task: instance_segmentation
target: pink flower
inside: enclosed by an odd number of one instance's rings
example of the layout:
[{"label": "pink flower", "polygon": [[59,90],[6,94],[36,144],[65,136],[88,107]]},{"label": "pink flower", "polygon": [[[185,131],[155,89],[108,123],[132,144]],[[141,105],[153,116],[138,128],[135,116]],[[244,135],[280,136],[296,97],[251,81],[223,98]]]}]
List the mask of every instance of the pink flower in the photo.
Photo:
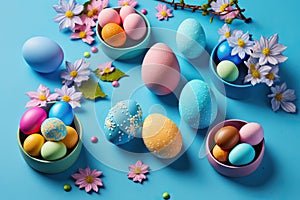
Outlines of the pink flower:
[{"label": "pink flower", "polygon": [[158,12],[155,16],[160,20],[168,20],[169,17],[173,17],[172,10],[173,9],[167,9],[167,6],[162,4],[158,4],[158,7],[157,5],[156,9]]},{"label": "pink flower", "polygon": [[145,164],[141,163],[143,162],[139,160],[134,164],[129,166],[129,170],[130,170],[128,174],[127,175],[129,179],[133,179],[134,182],[138,181],[138,182],[142,183],[143,180],[147,179],[146,175],[149,171],[149,166]]},{"label": "pink flower", "polygon": [[112,67],[112,62],[107,62],[103,64],[98,66],[98,68],[101,72],[101,75],[108,74],[114,71],[114,69],[116,68]]},{"label": "pink flower", "polygon": [[[232,19],[236,18],[236,17],[238,13],[238,11],[231,11],[233,12],[229,12],[229,13],[225,15],[221,15],[220,18],[221,20]],[[225,8],[225,12],[228,11],[234,10],[233,9],[233,7],[231,6],[227,6],[229,7]]]},{"label": "pink flower", "polygon": [[91,43],[95,40],[94,39],[92,36],[94,33],[90,27],[85,25],[76,25],[75,30],[77,31],[74,33],[72,33],[70,37],[73,39],[82,39],[82,41],[87,43],[89,44],[93,44]]},{"label": "pink flower", "polygon": [[137,1],[133,0],[119,0],[118,3],[119,6],[129,6],[134,7],[139,3]]},{"label": "pink flower", "polygon": [[58,97],[59,100],[64,101],[68,103],[73,107],[71,108],[81,107],[80,102],[81,96],[82,98],[82,93],[80,92],[76,92],[75,87],[76,86],[73,86],[69,88],[68,87],[67,85],[63,85],[62,89],[56,88],[55,91],[59,96]]},{"label": "pink flower", "polygon": [[89,17],[88,15],[81,15],[80,17],[84,25],[86,25],[86,27],[95,27],[96,25],[95,21],[94,21],[93,17]]},{"label": "pink flower", "polygon": [[102,176],[102,172],[100,171],[95,170],[91,171],[89,167],[88,167],[84,169],[78,168],[79,173],[76,173],[72,175],[72,179],[73,178],[76,180],[75,185],[78,185],[80,189],[84,187],[86,192],[90,192],[93,188],[93,191],[98,192],[98,186],[103,186],[103,184],[100,178],[98,178],[101,174]]},{"label": "pink flower", "polygon": [[108,0],[92,0],[87,6],[87,11],[86,15],[90,18],[94,20],[97,20],[99,13],[101,12],[103,8],[107,7],[108,4]]},{"label": "pink flower", "polygon": [[55,94],[50,94],[50,92],[49,88],[41,84],[40,84],[38,88],[37,92],[28,92],[26,93],[29,97],[31,99],[26,105],[26,107],[42,106],[46,106],[46,104],[47,102],[57,100],[58,96],[58,94],[54,93]]}]

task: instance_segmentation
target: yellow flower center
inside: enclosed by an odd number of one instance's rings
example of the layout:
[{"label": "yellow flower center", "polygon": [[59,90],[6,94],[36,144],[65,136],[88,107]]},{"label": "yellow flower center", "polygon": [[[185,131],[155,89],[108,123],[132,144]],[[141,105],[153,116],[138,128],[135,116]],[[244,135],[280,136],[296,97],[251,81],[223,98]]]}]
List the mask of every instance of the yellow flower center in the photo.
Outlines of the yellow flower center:
[{"label": "yellow flower center", "polygon": [[163,17],[167,17],[167,12],[166,11],[162,11],[161,14]]},{"label": "yellow flower center", "polygon": [[90,18],[94,15],[93,11],[89,11],[87,14],[88,17]]},{"label": "yellow flower center", "polygon": [[230,5],[228,4],[222,4],[224,5],[220,6],[220,12],[226,11],[224,10]]},{"label": "yellow flower center", "polygon": [[141,173],[141,169],[138,167],[137,166],[134,170],[135,175],[136,174],[140,174]]},{"label": "yellow flower center", "polygon": [[130,4],[127,2],[125,2],[121,5],[124,6],[128,6]]},{"label": "yellow flower center", "polygon": [[275,75],[272,73],[268,73],[266,76],[266,78],[270,80],[274,80],[275,79]]},{"label": "yellow flower center", "polygon": [[70,72],[70,76],[74,78],[77,77],[78,73],[76,70],[74,70]]},{"label": "yellow flower center", "polygon": [[253,71],[254,69],[255,71],[255,65],[251,63],[249,66],[251,68],[249,69]]},{"label": "yellow flower center", "polygon": [[277,93],[275,96],[275,98],[277,101],[281,101],[283,98],[281,93]]},{"label": "yellow flower center", "polygon": [[62,98],[62,100],[66,102],[70,102],[71,99],[70,96],[66,95],[65,94]]},{"label": "yellow flower center", "polygon": [[239,46],[243,48],[245,46],[245,42],[241,39],[239,38],[237,43],[238,45]]},{"label": "yellow flower center", "polygon": [[98,14],[99,10],[97,8],[93,8],[92,11],[94,15]]},{"label": "yellow flower center", "polygon": [[81,38],[85,38],[86,37],[86,33],[84,31],[80,31],[79,34],[80,39]]},{"label": "yellow flower center", "polygon": [[94,179],[92,176],[86,176],[85,179],[87,183],[93,183]]},{"label": "yellow flower center", "polygon": [[223,35],[227,38],[229,38],[231,35],[231,33],[229,32],[227,32]]},{"label": "yellow flower center", "polygon": [[73,12],[69,10],[65,12],[65,16],[68,18],[72,18],[74,14],[73,13]]},{"label": "yellow flower center", "polygon": [[260,72],[257,70],[252,70],[252,77],[255,78],[260,78]]},{"label": "yellow flower center", "polygon": [[48,100],[47,99],[47,97],[43,94],[42,93],[39,97],[39,100],[44,101]]},{"label": "yellow flower center", "polygon": [[110,73],[110,68],[106,68],[102,71],[106,74]]},{"label": "yellow flower center", "polygon": [[264,48],[262,51],[262,53],[266,56],[268,56],[270,53],[270,49],[268,48]]}]

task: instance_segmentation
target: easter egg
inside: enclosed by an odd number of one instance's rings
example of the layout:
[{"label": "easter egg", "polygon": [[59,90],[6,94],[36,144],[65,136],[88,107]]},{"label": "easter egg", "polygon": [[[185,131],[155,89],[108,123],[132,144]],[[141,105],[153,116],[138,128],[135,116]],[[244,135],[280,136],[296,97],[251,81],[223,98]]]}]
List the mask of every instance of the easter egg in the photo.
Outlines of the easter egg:
[{"label": "easter egg", "polygon": [[144,58],[142,65],[142,69],[141,71],[142,75],[142,79],[147,88],[154,93],[158,95],[165,95],[169,94],[175,90],[180,80],[180,67],[177,59],[173,51],[166,44],[162,43],[156,43],[149,49]]},{"label": "easter egg", "polygon": [[200,80],[192,80],[185,85],[180,95],[179,102],[179,112],[182,119],[193,128],[202,129],[207,127],[215,120],[217,113],[217,106],[215,97],[206,83]]},{"label": "easter egg", "polygon": [[141,135],[142,127],[143,123],[142,118],[142,110],[139,104],[132,100],[125,100],[119,102],[113,107],[109,111],[104,123],[104,133],[107,139],[114,144],[119,145],[126,143],[130,141],[135,137],[140,137]]},{"label": "easter egg", "polygon": [[41,155],[45,160],[49,160],[50,161],[59,159],[65,156],[67,152],[67,149],[63,142],[58,142],[52,141],[49,141],[45,142],[41,149]]},{"label": "easter egg", "polygon": [[55,141],[59,141],[66,137],[67,133],[67,129],[65,125],[60,119],[56,118],[48,118],[42,123],[41,128],[41,132],[43,136],[44,136],[46,140]]},{"label": "easter egg", "polygon": [[204,50],[205,50],[206,42],[206,38],[204,30],[202,26],[196,19],[192,18],[188,18],[183,21],[179,26],[177,30],[176,37],[176,42],[178,50],[183,54],[186,58],[193,59],[201,55]]},{"label": "easter egg", "polygon": [[220,162],[227,162],[229,153],[229,151],[227,150],[222,149],[220,146],[216,145],[215,145],[212,151],[212,153],[215,158],[216,159]]},{"label": "easter egg", "polygon": [[229,46],[229,44],[227,40],[225,40],[218,46],[217,51],[217,56],[220,61],[227,60],[231,61],[232,62],[237,65],[241,63],[242,61],[246,60],[246,57],[242,60],[237,54],[233,56],[231,54],[233,48]]},{"label": "easter egg", "polygon": [[118,13],[115,9],[111,8],[106,8],[104,9],[99,13],[98,18],[98,22],[101,27],[103,27],[107,24],[110,23],[114,23],[119,25],[121,23],[121,19]]},{"label": "easter egg", "polygon": [[23,46],[22,51],[23,56],[28,65],[34,70],[41,73],[49,73],[55,71],[61,64],[64,58],[64,54],[62,48],[54,41],[48,38],[39,36],[40,37],[33,37],[26,41]]},{"label": "easter egg", "polygon": [[33,108],[29,108],[22,116],[20,122],[20,129],[23,133],[28,135],[29,134],[35,133],[40,131],[40,128],[43,121],[47,118],[47,114],[44,109],[43,109],[39,107],[31,107]]},{"label": "easter egg", "polygon": [[218,130],[214,137],[214,140],[217,145],[221,148],[225,150],[229,150],[233,148],[239,141],[239,133],[238,129],[233,126],[225,126]]},{"label": "easter egg", "polygon": [[240,143],[231,150],[228,157],[230,163],[236,166],[239,166],[248,164],[253,161],[253,160],[255,157],[255,151],[253,147],[249,144],[245,143]]},{"label": "easter egg", "polygon": [[122,6],[119,12],[122,22],[124,22],[125,18],[129,15],[133,13],[136,13],[134,8],[131,6]]},{"label": "easter egg", "polygon": [[260,124],[252,122],[244,125],[240,130],[240,141],[246,143],[248,143],[252,145],[256,145],[260,143],[263,140],[264,136],[264,131]]},{"label": "easter egg", "polygon": [[52,106],[49,111],[49,118],[57,118],[63,121],[65,125],[69,126],[70,125],[72,124],[74,117],[73,109],[69,103],[63,101],[59,101],[52,105]]},{"label": "easter egg", "polygon": [[146,117],[143,125],[142,136],[144,143],[149,151],[156,156],[160,158],[172,158],[179,154],[181,150],[182,146],[182,137],[180,131],[174,122],[167,117],[163,115],[159,114],[151,114]]},{"label": "easter egg", "polygon": [[113,23],[108,23],[102,28],[101,35],[102,39],[108,44],[114,47],[120,47],[124,45],[126,41],[126,34],[122,27],[117,24]]},{"label": "easter egg", "polygon": [[63,142],[67,148],[67,149],[71,149],[75,147],[78,141],[79,137],[77,132],[74,128],[70,126],[66,126],[67,132],[67,134],[65,138],[61,140],[62,144]]},{"label": "easter egg", "polygon": [[226,81],[231,82],[235,81],[238,77],[239,75],[239,71],[236,65],[232,62],[228,60],[223,60],[218,64],[216,69],[217,73],[222,79]]},{"label": "easter egg", "polygon": [[129,15],[125,18],[125,19],[123,24],[124,30],[129,37],[134,40],[138,40],[142,39],[145,35],[147,31],[147,29],[146,24],[144,20],[139,14],[134,13]]},{"label": "easter egg", "polygon": [[24,151],[30,155],[33,156],[39,156],[40,154],[41,149],[45,141],[44,137],[41,135],[37,133],[36,133],[29,135],[25,140],[23,144]]}]

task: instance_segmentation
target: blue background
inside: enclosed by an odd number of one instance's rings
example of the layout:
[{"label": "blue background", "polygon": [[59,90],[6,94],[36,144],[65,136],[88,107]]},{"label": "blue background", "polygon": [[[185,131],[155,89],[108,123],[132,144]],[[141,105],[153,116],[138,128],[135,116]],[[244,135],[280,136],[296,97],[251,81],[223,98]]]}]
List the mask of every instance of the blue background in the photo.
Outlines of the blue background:
[{"label": "blue background", "polygon": [[[224,98],[221,99],[226,108],[226,119],[236,118],[261,123],[265,131],[266,151],[262,163],[254,173],[246,177],[240,178],[228,178],[217,173],[209,164],[206,158],[199,157],[199,152],[205,139],[205,134],[201,131],[197,134],[192,132],[191,143],[186,152],[176,161],[170,165],[159,170],[154,170],[148,175],[148,179],[142,185],[127,179],[125,170],[128,165],[136,161],[134,157],[120,158],[120,167],[116,165],[119,158],[110,155],[116,155],[116,147],[102,151],[100,146],[102,141],[94,145],[89,142],[90,136],[97,135],[100,139],[102,134],[98,131],[103,125],[103,120],[110,106],[113,94],[117,96],[110,84],[100,82],[104,91],[108,94],[108,98],[94,102],[83,101],[82,108],[77,111],[84,128],[84,147],[78,160],[72,167],[63,173],[52,175],[41,174],[31,169],[22,158],[17,145],[16,134],[20,118],[25,110],[24,106],[29,99],[25,94],[28,91],[35,91],[41,82],[53,91],[60,86],[59,71],[46,75],[39,74],[30,69],[24,61],[21,52],[22,46],[27,39],[34,36],[46,36],[56,41],[63,48],[66,60],[73,62],[82,57],[84,51],[90,51],[90,47],[80,41],[70,41],[68,32],[59,32],[57,23],[53,22],[53,18],[56,14],[52,7],[58,1],[27,1],[17,0],[2,2],[0,47],[1,51],[1,102],[0,106],[1,114],[1,143],[0,147],[1,159],[0,183],[1,199],[111,199],[160,199],[163,192],[168,191],[173,199],[297,199],[300,179],[298,166],[300,162],[299,147],[300,118],[299,113],[291,114],[280,111],[274,113],[271,109],[269,100],[265,94],[258,93],[256,98],[241,101]],[[257,39],[262,35],[269,37],[275,33],[279,34],[279,42],[289,47],[284,54],[290,58],[280,66],[280,74],[282,81],[286,81],[289,88],[295,89],[296,94],[300,95],[300,88],[298,82],[300,71],[298,59],[300,41],[297,30],[298,25],[297,14],[300,4],[297,0],[288,5],[282,1],[277,0],[253,1],[240,1],[241,7],[246,8],[245,15],[253,17],[253,22],[249,24],[235,22],[232,27],[248,31]],[[210,25],[208,17],[204,17],[197,13],[192,13],[186,10],[174,10],[174,17],[166,21],[158,21],[155,17],[157,1],[139,1],[138,9],[146,8],[148,12],[147,16],[152,26],[175,30],[184,19],[190,17],[196,18],[204,27],[207,38],[207,51],[210,52],[217,43],[218,37],[217,30],[224,24],[217,19]],[[176,98],[173,102],[171,96],[158,98],[142,87],[131,96],[141,103],[144,113],[158,111],[164,113],[176,122],[180,122],[176,105]],[[76,187],[70,175],[76,172],[78,168],[83,168],[87,166],[103,171],[102,179],[105,186],[97,193],[88,194]],[[127,63],[121,62],[114,62],[115,66],[127,72],[141,63],[142,57]],[[200,78],[183,59],[179,59],[184,74],[187,79]],[[110,59],[100,52],[91,56],[92,69],[96,68],[96,64],[100,64]],[[126,91],[125,82],[136,78],[131,76],[120,80],[120,91]],[[101,161],[102,154],[117,162],[111,165]],[[68,193],[63,190],[63,185],[67,183],[71,184],[73,189]],[[142,161],[151,166],[153,160],[153,167],[158,161],[150,158]],[[154,41],[159,41],[166,36],[155,35]],[[90,118],[95,118],[99,123],[88,124]],[[111,0],[109,6],[117,6],[117,0]],[[157,107],[151,109],[151,105],[162,105]],[[299,107],[299,99],[294,102]],[[141,95],[147,95],[148,98],[142,98]],[[96,127],[85,129],[85,126]],[[198,3],[191,0],[190,3]],[[61,70],[65,67],[63,63]]]}]

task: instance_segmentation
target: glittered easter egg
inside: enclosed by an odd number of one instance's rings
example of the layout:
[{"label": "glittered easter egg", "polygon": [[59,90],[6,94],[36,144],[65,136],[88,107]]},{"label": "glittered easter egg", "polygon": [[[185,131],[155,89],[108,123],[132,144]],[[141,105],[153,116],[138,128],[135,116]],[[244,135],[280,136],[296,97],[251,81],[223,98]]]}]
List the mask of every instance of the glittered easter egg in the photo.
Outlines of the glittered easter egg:
[{"label": "glittered easter egg", "polygon": [[244,125],[240,130],[240,141],[246,143],[248,143],[252,145],[256,145],[258,144],[263,140],[264,136],[264,131],[261,125],[257,123],[252,122]]},{"label": "glittered easter egg", "polygon": [[59,141],[65,138],[67,134],[67,129],[64,123],[60,119],[56,118],[48,118],[42,123],[41,128],[41,132],[45,139],[51,141]]},{"label": "glittered easter egg", "polygon": [[232,62],[228,60],[223,60],[218,64],[216,69],[217,73],[222,79],[226,81],[231,82],[235,81],[238,77],[239,75],[239,71],[237,66]]},{"label": "glittered easter egg", "polygon": [[215,158],[216,159],[220,162],[227,162],[229,153],[229,151],[227,150],[222,149],[220,146],[216,145],[215,145],[212,151],[212,153]]},{"label": "glittered easter egg", "polygon": [[253,147],[250,144],[246,143],[240,143],[231,150],[228,157],[229,161],[232,165],[239,166],[248,164],[253,161],[253,160],[255,157],[255,151]]},{"label": "glittered easter egg", "polygon": [[52,105],[52,106],[49,111],[49,118],[57,118],[63,121],[65,125],[67,125],[68,126],[72,124],[74,117],[74,113],[72,108],[70,104],[66,102],[62,101],[59,101]]},{"label": "glittered easter egg", "polygon": [[45,160],[54,161],[52,160],[57,160],[65,156],[67,152],[67,149],[63,142],[58,142],[52,141],[49,141],[45,142],[41,149],[41,155]]},{"label": "glittered easter egg", "polygon": [[133,13],[136,13],[134,8],[131,6],[122,6],[119,12],[122,22],[124,22],[125,18],[129,15]]},{"label": "glittered easter egg", "polygon": [[239,138],[239,133],[238,129],[233,126],[225,126],[218,130],[214,137],[214,140],[217,145],[221,148],[225,150],[229,150],[233,148],[239,141],[240,137]]},{"label": "glittered easter egg", "polygon": [[126,34],[122,27],[117,24],[113,23],[108,23],[102,28],[101,35],[102,39],[108,44],[114,47],[120,47],[124,45],[126,41]]},{"label": "glittered easter egg", "polygon": [[24,151],[30,155],[33,156],[39,156],[40,154],[41,149],[45,141],[44,137],[41,135],[37,133],[36,133],[29,135],[25,140],[23,144]]},{"label": "glittered easter egg", "polygon": [[115,9],[111,8],[106,8],[104,9],[99,13],[98,18],[98,22],[101,27],[103,27],[107,24],[110,23],[114,23],[120,25],[121,21],[121,19],[118,12]]},{"label": "glittered easter egg", "polygon": [[134,40],[138,40],[142,39],[145,35],[147,31],[147,29],[146,24],[144,20],[139,14],[134,13],[129,15],[125,18],[125,19],[123,23],[124,30],[129,37]]},{"label": "glittered easter egg", "polygon": [[62,144],[63,142],[67,148],[67,149],[71,149],[75,147],[79,139],[78,133],[77,132],[74,128],[70,126],[66,126],[67,130],[67,134],[65,138],[61,140]]},{"label": "glittered easter egg", "polygon": [[158,95],[165,95],[169,94],[175,90],[180,80],[180,67],[177,59],[174,53],[170,47],[163,43],[156,43],[149,49],[144,58],[142,65],[142,69],[141,71],[142,75],[142,79],[147,88],[154,93]]},{"label": "glittered easter egg", "polygon": [[225,40],[218,46],[217,51],[217,56],[220,61],[227,60],[231,61],[232,62],[237,65],[241,63],[242,61],[246,60],[246,57],[243,59],[240,58],[237,54],[233,56],[231,54],[233,48],[229,46],[229,44],[227,40]]},{"label": "glittered easter egg", "polygon": [[33,108],[29,108],[22,116],[20,122],[20,129],[23,133],[28,135],[29,134],[35,133],[40,131],[40,128],[43,121],[47,118],[47,114],[44,109],[43,109],[39,107],[31,107]]},{"label": "glittered easter egg", "polygon": [[174,122],[167,117],[163,115],[159,114],[151,114],[146,117],[143,125],[142,136],[144,143],[150,152],[156,156],[160,158],[172,158],[179,154],[181,150],[182,146],[182,137],[180,131]]},{"label": "glittered easter egg", "polygon": [[202,129],[207,127],[215,120],[217,113],[217,105],[215,97],[206,83],[200,80],[192,80],[185,85],[180,95],[179,102],[179,112],[182,119],[193,128]]},{"label": "glittered easter egg", "polygon": [[41,73],[50,73],[56,70],[61,64],[64,58],[64,54],[62,48],[54,41],[46,37],[42,37],[40,36],[38,37],[33,37],[27,40],[24,44],[22,49],[22,53],[25,60],[30,67],[34,70]]},{"label": "glittered easter egg", "polygon": [[176,37],[176,42],[178,50],[183,54],[186,58],[193,59],[200,56],[205,49],[206,43],[206,38],[204,30],[201,24],[196,19],[192,18],[188,18],[183,21],[179,26],[177,30]]},{"label": "glittered easter egg", "polygon": [[109,111],[104,123],[104,133],[107,139],[114,144],[119,145],[126,143],[130,141],[135,137],[140,137],[141,135],[142,127],[143,123],[142,118],[142,110],[139,104],[132,100],[125,100],[118,103],[113,107]]}]

